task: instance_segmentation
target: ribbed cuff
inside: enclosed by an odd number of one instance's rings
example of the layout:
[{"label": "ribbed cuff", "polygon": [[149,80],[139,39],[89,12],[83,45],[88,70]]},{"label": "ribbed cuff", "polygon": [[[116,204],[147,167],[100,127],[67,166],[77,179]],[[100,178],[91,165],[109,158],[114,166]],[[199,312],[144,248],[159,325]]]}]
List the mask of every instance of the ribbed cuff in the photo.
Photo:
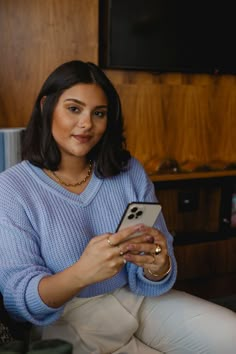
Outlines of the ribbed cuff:
[{"label": "ribbed cuff", "polygon": [[31,279],[27,287],[26,294],[26,299],[27,307],[29,312],[32,317],[31,321],[36,322],[41,322],[37,324],[41,324],[45,325],[50,323],[54,321],[59,318],[64,308],[64,306],[58,308],[54,308],[50,307],[43,302],[39,294],[38,290],[38,286],[40,281],[45,275],[46,274],[40,274]]}]

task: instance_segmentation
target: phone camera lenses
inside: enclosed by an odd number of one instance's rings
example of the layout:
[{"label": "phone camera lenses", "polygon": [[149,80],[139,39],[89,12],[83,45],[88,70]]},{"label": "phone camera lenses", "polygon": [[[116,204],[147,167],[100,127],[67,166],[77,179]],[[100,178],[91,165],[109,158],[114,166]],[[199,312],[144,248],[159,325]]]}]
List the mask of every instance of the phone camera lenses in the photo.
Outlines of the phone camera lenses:
[{"label": "phone camera lenses", "polygon": [[134,213],[139,209],[137,207],[133,207],[131,210],[132,213]]},{"label": "phone camera lenses", "polygon": [[140,212],[139,210],[136,214],[136,217],[138,217],[142,215],[143,213],[144,212],[140,210]]},{"label": "phone camera lenses", "polygon": [[129,214],[128,217],[129,221],[130,220],[134,218],[134,214]]}]

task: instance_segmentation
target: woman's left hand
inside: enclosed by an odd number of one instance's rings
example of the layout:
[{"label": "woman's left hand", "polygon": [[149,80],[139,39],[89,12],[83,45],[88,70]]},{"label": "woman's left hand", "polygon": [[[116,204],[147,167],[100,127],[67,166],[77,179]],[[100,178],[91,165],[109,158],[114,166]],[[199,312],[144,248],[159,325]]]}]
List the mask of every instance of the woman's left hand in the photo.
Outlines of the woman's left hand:
[{"label": "woman's left hand", "polygon": [[124,253],[124,258],[129,262],[131,262],[143,268],[146,277],[152,280],[159,280],[163,278],[170,267],[170,259],[168,253],[167,244],[165,236],[158,230],[154,228],[143,226],[142,230],[150,241],[146,242],[139,242],[139,236],[124,242],[119,247]]}]

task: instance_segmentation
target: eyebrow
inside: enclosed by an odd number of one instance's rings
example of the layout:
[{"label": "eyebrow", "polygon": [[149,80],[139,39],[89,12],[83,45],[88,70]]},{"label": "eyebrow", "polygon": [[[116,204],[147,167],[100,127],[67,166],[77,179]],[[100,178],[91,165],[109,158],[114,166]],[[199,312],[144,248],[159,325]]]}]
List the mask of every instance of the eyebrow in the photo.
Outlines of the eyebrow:
[{"label": "eyebrow", "polygon": [[[70,101],[74,102],[83,106],[85,106],[87,105],[83,102],[77,99],[73,98],[68,98],[64,100],[64,102],[69,101]],[[100,105],[96,106],[96,108],[108,108],[108,106],[106,105]]]}]

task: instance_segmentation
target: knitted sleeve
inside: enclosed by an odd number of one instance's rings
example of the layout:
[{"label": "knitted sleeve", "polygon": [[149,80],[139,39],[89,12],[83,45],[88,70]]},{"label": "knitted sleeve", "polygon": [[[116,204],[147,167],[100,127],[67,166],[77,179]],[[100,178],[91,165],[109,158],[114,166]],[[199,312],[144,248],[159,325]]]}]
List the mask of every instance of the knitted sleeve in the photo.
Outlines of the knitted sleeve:
[{"label": "knitted sleeve", "polygon": [[37,325],[45,325],[54,321],[60,316],[62,309],[56,309],[48,307],[41,299],[38,292],[38,284],[41,278],[52,273],[46,266],[41,256],[38,236],[33,229],[26,215],[26,211],[16,197],[12,198],[12,193],[5,191],[1,187],[0,220],[0,291],[3,295],[4,299],[4,305],[11,316],[18,320],[24,321],[28,321]]}]

